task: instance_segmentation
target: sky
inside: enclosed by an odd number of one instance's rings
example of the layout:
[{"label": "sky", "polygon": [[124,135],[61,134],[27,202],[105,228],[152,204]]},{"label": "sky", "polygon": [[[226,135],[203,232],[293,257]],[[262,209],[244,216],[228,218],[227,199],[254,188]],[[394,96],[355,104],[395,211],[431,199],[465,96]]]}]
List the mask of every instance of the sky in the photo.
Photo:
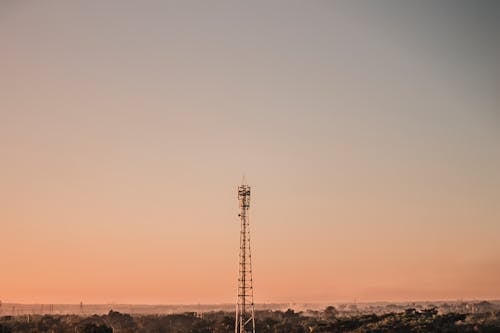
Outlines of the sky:
[{"label": "sky", "polygon": [[236,301],[239,226],[236,190],[244,175],[252,188],[250,220],[255,302],[346,302],[487,299],[500,299],[500,4],[496,1],[116,1],[6,1],[0,2],[0,288],[2,302],[49,303],[231,303]]}]

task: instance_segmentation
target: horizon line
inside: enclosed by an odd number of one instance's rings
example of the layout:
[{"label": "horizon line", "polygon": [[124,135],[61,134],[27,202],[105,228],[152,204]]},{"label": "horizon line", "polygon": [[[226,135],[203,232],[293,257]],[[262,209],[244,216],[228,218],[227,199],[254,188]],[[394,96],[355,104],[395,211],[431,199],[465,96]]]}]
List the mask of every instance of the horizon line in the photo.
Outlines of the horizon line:
[{"label": "horizon line", "polygon": [[[404,303],[450,302],[459,302],[482,301],[500,302],[500,298],[455,298],[453,299],[438,299],[416,300],[387,300],[365,301],[356,301],[358,300],[351,301],[305,301],[283,302],[256,302],[255,305],[267,305],[302,304],[339,304],[343,303],[348,304],[362,304],[385,303],[395,303],[399,304]],[[82,304],[88,306],[120,305],[147,306],[200,306],[235,305],[235,303],[224,302],[216,303],[139,303],[117,302],[112,302],[96,303],[92,302],[88,303],[82,302],[73,303],[37,302],[16,302],[0,300],[2,306],[7,304],[12,305],[72,305],[79,306]]]}]

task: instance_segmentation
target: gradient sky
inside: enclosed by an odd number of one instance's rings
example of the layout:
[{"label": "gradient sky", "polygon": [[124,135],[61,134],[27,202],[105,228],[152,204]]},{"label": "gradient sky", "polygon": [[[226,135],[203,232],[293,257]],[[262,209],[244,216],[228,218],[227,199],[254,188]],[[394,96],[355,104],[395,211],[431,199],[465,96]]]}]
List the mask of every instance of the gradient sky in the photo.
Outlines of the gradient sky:
[{"label": "gradient sky", "polygon": [[391,1],[48,1],[0,1],[0,299],[5,302],[58,302],[196,303],[235,302],[239,232],[236,188],[244,173],[252,189],[251,224],[256,302],[320,302],[481,298],[500,298],[500,6],[498,1]]}]

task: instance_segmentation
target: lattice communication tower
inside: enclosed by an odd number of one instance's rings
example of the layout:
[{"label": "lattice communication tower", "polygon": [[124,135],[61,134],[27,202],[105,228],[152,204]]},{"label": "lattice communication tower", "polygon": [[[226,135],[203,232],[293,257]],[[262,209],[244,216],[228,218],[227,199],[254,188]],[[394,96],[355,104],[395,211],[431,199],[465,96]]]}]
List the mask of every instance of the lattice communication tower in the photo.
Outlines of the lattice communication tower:
[{"label": "lattice communication tower", "polygon": [[235,327],[235,333],[255,333],[255,322],[254,311],[253,290],[252,267],[251,257],[249,219],[248,212],[250,205],[250,186],[242,184],[238,188],[238,197],[240,209],[240,214],[239,214],[241,226],[240,233],[239,265],[238,288],[238,294],[236,310]]}]

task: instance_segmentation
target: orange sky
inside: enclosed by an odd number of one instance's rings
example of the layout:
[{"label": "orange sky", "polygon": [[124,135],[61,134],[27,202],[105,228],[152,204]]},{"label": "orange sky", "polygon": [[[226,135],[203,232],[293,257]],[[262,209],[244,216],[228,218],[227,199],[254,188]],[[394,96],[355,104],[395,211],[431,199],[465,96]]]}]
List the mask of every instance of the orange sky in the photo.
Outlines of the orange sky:
[{"label": "orange sky", "polygon": [[0,259],[0,298],[3,302],[86,303],[214,303],[235,301],[239,234],[236,188],[244,172],[252,189],[251,223],[255,295],[256,302],[320,302],[481,298],[500,298],[500,156],[499,79],[498,6],[476,7],[472,4],[426,4],[413,8],[390,1],[361,6],[351,2],[322,3],[280,2],[198,4],[98,2],[53,2],[49,5],[36,2],[0,3],[0,155]]}]

